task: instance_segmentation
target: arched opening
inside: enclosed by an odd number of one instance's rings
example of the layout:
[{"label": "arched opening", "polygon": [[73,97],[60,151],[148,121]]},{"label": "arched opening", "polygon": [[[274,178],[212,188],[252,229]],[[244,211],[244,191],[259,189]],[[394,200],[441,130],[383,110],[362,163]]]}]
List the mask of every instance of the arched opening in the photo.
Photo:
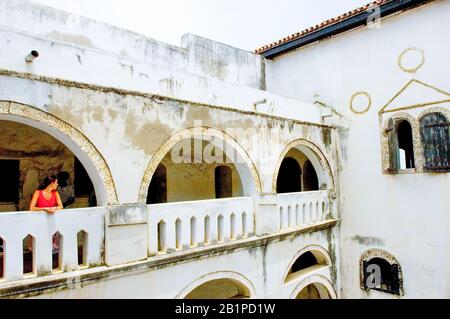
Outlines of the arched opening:
[{"label": "arched opening", "polygon": [[442,114],[437,112],[435,113],[430,113],[423,116],[420,121],[420,126],[421,136],[424,158],[424,171],[441,172],[445,173],[450,171],[450,121]]},{"label": "arched opening", "polygon": [[310,142],[303,140],[297,140],[290,143],[282,153],[282,158],[273,178],[273,192],[282,193],[308,191],[323,190],[334,186],[331,170],[326,159],[318,148]]},{"label": "arched opening", "polygon": [[[63,203],[69,203],[64,208],[74,208],[96,206],[96,197],[92,181],[77,156],[63,143],[51,135],[35,127],[14,121],[6,120],[0,120],[0,174],[8,181],[0,185],[9,189],[0,189],[0,211],[28,211],[32,195],[39,185],[47,176],[65,173],[68,177],[59,183],[58,191]],[[105,196],[101,197],[106,200]]]},{"label": "arched opening", "polygon": [[[231,149],[231,158],[224,152],[231,147],[224,147],[217,137],[209,141],[193,138],[185,138],[176,143],[172,148],[162,159],[152,177],[147,195],[147,203],[190,201],[232,197],[240,197],[254,192],[253,180],[247,180],[251,174],[247,164],[241,161],[235,162]],[[247,179],[243,181],[242,176]]]},{"label": "arched opening", "polygon": [[182,247],[182,239],[183,241],[182,234],[182,221],[179,219],[177,219],[175,223],[175,241],[176,249],[181,249]]},{"label": "arched opening", "polygon": [[22,243],[23,251],[23,273],[24,275],[33,274],[36,272],[35,261],[35,254],[36,240],[32,235],[28,235],[23,239]]},{"label": "arched opening", "polygon": [[62,264],[63,244],[63,236],[58,232],[56,232],[52,237],[52,269],[55,270],[61,270],[62,268]]},{"label": "arched opening", "polygon": [[87,266],[88,243],[88,233],[83,230],[77,233],[77,248],[78,266],[80,267]]},{"label": "arched opening", "polygon": [[155,172],[153,176],[148,190],[147,199],[146,204],[167,203],[167,174],[166,167],[160,163],[157,167]]},{"label": "arched opening", "polygon": [[329,293],[327,289],[323,284],[319,283],[314,283],[308,285],[301,290],[296,297],[296,299],[331,299],[330,293]]},{"label": "arched opening", "polygon": [[210,244],[211,242],[211,225],[210,217],[208,216],[206,216],[204,220],[204,244]]},{"label": "arched opening", "polygon": [[302,190],[301,181],[301,169],[298,161],[291,157],[287,157],[283,159],[280,167],[278,176],[277,181],[277,193],[286,193],[299,192]]},{"label": "arched opening", "polygon": [[303,166],[303,190],[306,191],[312,191],[319,190],[319,184],[317,174],[310,160],[306,160]]},{"label": "arched opening", "polygon": [[331,263],[329,256],[322,251],[321,250],[314,249],[298,253],[300,254],[291,265],[291,266],[285,278],[284,283],[299,279],[301,277],[323,268],[328,267]]},{"label": "arched opening", "polygon": [[219,215],[217,221],[217,237],[219,242],[223,242],[224,240],[224,217],[221,215]]},{"label": "arched opening", "polygon": [[158,238],[158,252],[164,252],[166,249],[166,224],[164,221],[160,221],[157,226]]},{"label": "arched opening", "polygon": [[399,169],[407,169],[415,167],[414,156],[413,138],[411,126],[409,122],[405,120],[401,120],[397,126],[398,150],[399,156],[398,154],[399,162]]},{"label": "arched opening", "polygon": [[202,284],[190,292],[184,299],[242,299],[250,297],[250,290],[237,280],[229,279],[215,279]]},{"label": "arched opening", "polygon": [[194,215],[190,220],[190,246],[193,247],[197,246],[197,220]]},{"label": "arched opening", "polygon": [[148,195],[150,184],[158,164],[162,164],[166,167],[167,179],[167,202],[191,201],[216,198],[215,173],[215,168],[219,166],[228,166],[231,170],[231,197],[252,196],[262,191],[261,182],[256,168],[248,154],[236,141],[233,137],[219,130],[205,127],[195,127],[182,130],[171,136],[154,154],[144,173],[139,193],[139,202],[144,202]]}]

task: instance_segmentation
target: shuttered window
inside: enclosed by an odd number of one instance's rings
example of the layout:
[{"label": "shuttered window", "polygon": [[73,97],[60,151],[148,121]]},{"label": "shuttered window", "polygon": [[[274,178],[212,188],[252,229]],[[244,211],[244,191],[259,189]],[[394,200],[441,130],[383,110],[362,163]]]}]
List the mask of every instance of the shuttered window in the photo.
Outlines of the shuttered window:
[{"label": "shuttered window", "polygon": [[[362,268],[363,273],[361,287],[365,290],[371,289],[380,291],[392,294],[402,295],[403,288],[401,268],[399,264],[391,264],[383,258],[375,257],[368,261],[363,261],[362,265],[363,269]],[[372,287],[369,286],[369,282],[375,278],[369,278],[369,276],[381,276],[381,278],[378,278],[378,284]],[[371,272],[367,269],[372,265],[376,265],[379,270],[379,273],[375,272]],[[375,284],[375,282],[371,282],[371,284]]]},{"label": "shuttered window", "polygon": [[424,171],[441,172],[450,172],[450,138],[449,134],[450,124],[448,119],[442,113],[431,113],[424,116],[420,121],[420,126],[422,143],[424,158]]}]

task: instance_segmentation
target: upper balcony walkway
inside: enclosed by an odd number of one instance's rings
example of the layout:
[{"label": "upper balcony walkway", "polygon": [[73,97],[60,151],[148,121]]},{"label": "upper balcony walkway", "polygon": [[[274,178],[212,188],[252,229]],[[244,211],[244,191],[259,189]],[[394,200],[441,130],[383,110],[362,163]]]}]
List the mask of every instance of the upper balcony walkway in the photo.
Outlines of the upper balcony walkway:
[{"label": "upper balcony walkway", "polygon": [[[328,191],[314,191],[282,194],[270,194],[271,200],[251,197],[242,197],[136,206],[99,207],[78,209],[67,209],[50,216],[43,212],[13,212],[0,214],[0,235],[2,247],[0,251],[0,297],[14,296],[28,291],[34,287],[50,285],[64,285],[72,275],[92,277],[113,271],[122,271],[131,265],[136,268],[136,261],[144,266],[149,263],[162,263],[175,259],[185,260],[193,256],[214,254],[218,251],[224,251],[237,247],[250,247],[268,242],[332,227],[337,224],[337,218],[332,209]],[[131,234],[126,232],[117,234],[111,230],[124,223],[146,227],[145,244]],[[144,244],[147,255],[126,260],[121,257],[130,252],[122,250],[138,251]]]}]

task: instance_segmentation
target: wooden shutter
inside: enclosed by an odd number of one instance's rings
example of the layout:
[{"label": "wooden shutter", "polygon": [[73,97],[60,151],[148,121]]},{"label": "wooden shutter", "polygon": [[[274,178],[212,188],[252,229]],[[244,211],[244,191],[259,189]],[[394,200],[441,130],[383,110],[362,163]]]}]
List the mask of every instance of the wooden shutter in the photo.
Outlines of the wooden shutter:
[{"label": "wooden shutter", "polygon": [[393,264],[391,267],[391,277],[392,279],[390,292],[395,294],[400,295],[400,284],[399,271],[399,267],[397,264]]},{"label": "wooden shutter", "polygon": [[388,122],[388,125],[386,131],[388,137],[389,155],[389,167],[387,171],[387,173],[395,174],[398,172],[399,164],[398,145],[398,141],[395,127],[396,127],[395,121],[391,118]]},{"label": "wooden shutter", "polygon": [[420,126],[424,158],[424,171],[442,172],[446,172],[450,171],[450,148],[449,123],[445,116],[439,113],[430,113],[421,118]]}]

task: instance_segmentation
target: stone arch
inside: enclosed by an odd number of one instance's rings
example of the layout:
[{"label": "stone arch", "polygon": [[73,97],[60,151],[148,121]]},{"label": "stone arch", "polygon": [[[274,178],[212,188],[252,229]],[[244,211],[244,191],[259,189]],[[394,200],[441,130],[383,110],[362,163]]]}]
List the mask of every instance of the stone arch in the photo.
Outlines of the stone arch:
[{"label": "stone arch", "polygon": [[403,275],[402,268],[400,263],[394,255],[385,250],[377,248],[373,248],[365,251],[361,256],[359,261],[360,277],[360,285],[361,289],[365,290],[364,279],[364,263],[369,261],[374,258],[381,258],[387,262],[391,265],[398,265],[399,292],[400,295],[403,295]]},{"label": "stone arch", "polygon": [[65,145],[82,163],[94,185],[97,201],[99,205],[118,204],[118,199],[113,179],[109,168],[105,160],[99,151],[89,139],[84,134],[74,127],[53,115],[28,105],[18,103],[9,101],[0,101],[0,120],[13,121],[36,128],[52,136]]},{"label": "stone arch", "polygon": [[242,274],[232,271],[221,271],[207,274],[195,280],[185,287],[175,298],[178,299],[184,299],[192,292],[197,288],[206,283],[216,280],[224,279],[229,280],[239,285],[246,297],[251,298],[256,298],[256,291],[254,286],[252,282]]},{"label": "stone arch", "polygon": [[432,107],[434,108],[429,108],[421,112],[417,117],[417,122],[419,123],[422,117],[428,114],[433,113],[440,113],[443,115],[450,121],[450,110],[440,107]]},{"label": "stone arch", "polygon": [[[193,127],[179,131],[166,140],[154,154],[148,164],[143,176],[139,193],[138,198],[139,203],[145,202],[147,196],[147,192],[153,175],[157,167],[166,155],[176,144],[184,139],[193,138],[197,136],[212,138],[212,142],[218,147],[222,149],[225,154],[231,158],[237,158],[238,162],[235,165],[241,179],[245,196],[253,195],[262,191],[261,181],[255,165],[246,151],[233,137],[222,131],[208,127]],[[216,138],[220,139],[225,145],[217,145]]]},{"label": "stone arch", "polygon": [[282,284],[286,283],[287,282],[287,278],[291,268],[299,257],[308,252],[311,252],[314,256],[320,263],[325,265],[330,266],[332,265],[332,261],[330,256],[327,250],[321,246],[320,245],[316,245],[312,244],[314,245],[309,245],[303,248],[295,254],[295,255],[291,260],[282,278]]},{"label": "stone arch", "polygon": [[272,180],[272,192],[276,194],[277,179],[282,162],[288,152],[293,148],[297,149],[305,155],[311,162],[317,174],[319,181],[319,185],[327,184],[327,189],[334,191],[335,189],[335,183],[334,178],[331,167],[327,158],[321,148],[315,144],[307,140],[303,139],[298,139],[288,143],[282,152],[278,160],[274,174]]},{"label": "stone arch", "polygon": [[390,167],[390,160],[389,156],[390,152],[389,145],[389,138],[387,133],[389,121],[392,120],[396,123],[400,121],[406,121],[410,124],[412,132],[413,148],[414,159],[415,165],[415,171],[420,172],[422,171],[423,163],[423,153],[421,145],[420,130],[420,126],[419,121],[410,114],[406,112],[397,112],[392,115],[386,118],[383,123],[382,128],[383,128],[381,133],[382,139],[381,147],[382,153],[382,157],[383,171],[386,172]]},{"label": "stone arch", "polygon": [[337,295],[335,290],[331,281],[325,277],[321,275],[313,275],[309,276],[296,285],[289,299],[295,299],[303,289],[310,285],[314,285],[317,289],[322,299],[337,299]]}]

